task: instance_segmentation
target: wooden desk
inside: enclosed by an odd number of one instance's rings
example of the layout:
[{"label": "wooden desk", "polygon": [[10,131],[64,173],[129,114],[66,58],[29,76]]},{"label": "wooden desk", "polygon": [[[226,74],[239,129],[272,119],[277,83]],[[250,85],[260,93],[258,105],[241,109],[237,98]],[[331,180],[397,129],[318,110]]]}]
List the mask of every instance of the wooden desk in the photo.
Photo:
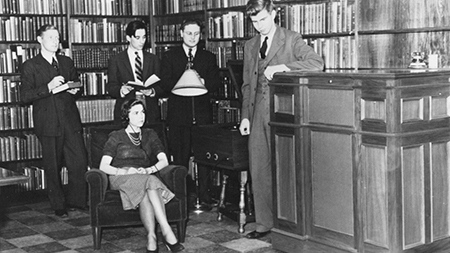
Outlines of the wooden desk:
[{"label": "wooden desk", "polygon": [[294,72],[277,75],[270,84],[271,104],[271,134],[274,182],[274,225],[272,241],[274,248],[288,252],[300,252],[302,241],[309,240],[351,252],[381,252],[385,253],[412,252],[449,252],[450,245],[450,71],[405,70],[313,72],[309,73]]},{"label": "wooden desk", "polygon": [[[246,191],[246,187],[248,180],[248,140],[247,136],[242,136],[237,128],[232,124],[214,124],[216,125],[198,126],[192,129],[192,139],[194,155],[194,162],[203,165],[207,166],[212,169],[221,170],[235,171],[240,173],[239,221],[239,227],[238,231],[243,234],[244,226],[248,220],[245,212],[246,202],[252,203],[251,194],[247,194],[247,201],[245,200]],[[225,193],[228,176],[224,174],[221,183],[221,192],[218,210],[218,219],[220,222],[223,213],[228,213],[225,204]],[[250,204],[249,213],[252,213]]]},{"label": "wooden desk", "polygon": [[0,186],[12,185],[17,184],[24,183],[28,182],[30,178],[29,177],[19,173],[9,170],[2,168],[0,168]]}]

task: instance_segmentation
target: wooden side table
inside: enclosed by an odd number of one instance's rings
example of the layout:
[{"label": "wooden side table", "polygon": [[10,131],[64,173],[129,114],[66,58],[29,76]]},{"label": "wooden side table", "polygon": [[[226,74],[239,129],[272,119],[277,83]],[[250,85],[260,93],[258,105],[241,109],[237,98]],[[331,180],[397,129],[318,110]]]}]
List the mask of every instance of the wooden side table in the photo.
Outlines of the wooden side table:
[{"label": "wooden side table", "polygon": [[[248,181],[248,170],[249,166],[248,157],[248,136],[242,136],[237,128],[234,124],[214,124],[194,127],[192,133],[192,138],[194,157],[194,162],[217,170],[223,170],[236,171],[240,173],[239,182],[240,180],[239,209],[238,220],[240,233],[244,232],[244,225],[250,220],[245,212],[246,202],[245,198],[246,192],[246,188]],[[225,203],[225,195],[228,176],[224,174],[222,177],[220,199],[218,209],[218,220],[221,220],[223,214],[228,214]],[[247,202],[252,203],[252,197],[251,193],[247,192],[248,199]],[[248,214],[252,216],[252,204],[248,208]]]}]

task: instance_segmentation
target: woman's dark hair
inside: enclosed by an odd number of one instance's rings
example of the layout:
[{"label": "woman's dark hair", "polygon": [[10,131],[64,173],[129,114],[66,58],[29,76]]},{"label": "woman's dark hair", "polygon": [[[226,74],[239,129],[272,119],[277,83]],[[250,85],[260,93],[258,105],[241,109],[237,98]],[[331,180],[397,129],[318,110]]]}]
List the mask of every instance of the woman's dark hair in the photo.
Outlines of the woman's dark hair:
[{"label": "woman's dark hair", "polygon": [[123,127],[124,127],[128,126],[129,122],[129,118],[128,116],[131,109],[133,107],[136,105],[140,105],[139,104],[143,106],[145,112],[145,106],[143,102],[141,100],[134,98],[131,99],[127,100],[122,104],[121,109],[121,120]]},{"label": "woman's dark hair", "polygon": [[275,6],[272,0],[249,0],[246,5],[246,12],[247,16],[254,16],[256,15],[263,10],[266,9],[268,13],[271,13],[275,8]]},{"label": "woman's dark hair", "polygon": [[143,29],[147,31],[146,28],[146,24],[143,22],[139,20],[135,20],[128,23],[128,24],[125,31],[125,34],[131,37],[136,35],[135,34],[136,30]]}]

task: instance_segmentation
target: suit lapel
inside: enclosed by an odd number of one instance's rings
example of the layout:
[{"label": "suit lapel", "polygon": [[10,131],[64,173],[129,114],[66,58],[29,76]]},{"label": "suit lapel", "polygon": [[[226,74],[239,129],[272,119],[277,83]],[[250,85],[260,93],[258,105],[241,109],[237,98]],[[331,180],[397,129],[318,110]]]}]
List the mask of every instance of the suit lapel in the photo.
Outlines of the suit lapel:
[{"label": "suit lapel", "polygon": [[250,52],[251,59],[248,61],[251,65],[252,66],[248,69],[251,71],[256,71],[257,69],[257,64],[259,60],[259,52],[261,41],[260,43],[261,37],[261,35],[255,35],[258,37],[253,40],[251,40],[249,44],[245,45],[251,48],[250,50],[251,54]]},{"label": "suit lapel", "polygon": [[[195,69],[195,65],[201,62],[203,62],[204,57],[205,55],[202,49],[200,49],[197,45],[197,50],[195,55],[194,57],[193,64],[194,62],[194,67]],[[186,65],[188,60],[188,59],[186,55],[185,54],[186,58]],[[184,53],[184,50],[183,51]]]},{"label": "suit lapel", "polygon": [[127,50],[124,50],[123,52],[118,55],[119,59],[119,61],[120,67],[126,69],[131,76],[131,77],[135,77],[134,76],[131,64],[130,65],[130,60],[128,56]]},{"label": "suit lapel", "polygon": [[254,40],[254,44],[252,45],[250,45],[252,49],[251,52],[252,58],[252,62],[256,62],[256,61],[259,57],[259,53],[261,42],[261,35],[257,35],[258,38]]},{"label": "suit lapel", "polygon": [[143,54],[143,60],[144,58],[143,65],[143,76],[144,80],[142,81],[146,82],[145,81],[150,75],[149,71],[150,69],[150,54],[144,51]]},{"label": "suit lapel", "polygon": [[[47,60],[41,55],[43,54],[39,54],[37,60],[37,65],[38,63],[37,69],[38,67],[40,71],[38,71],[48,77],[48,79],[53,79],[58,74],[57,72]],[[61,65],[61,62],[60,63]]]},{"label": "suit lapel", "polygon": [[267,62],[270,62],[271,60],[285,43],[285,33],[277,26],[275,34],[268,52],[268,54],[266,58]]}]

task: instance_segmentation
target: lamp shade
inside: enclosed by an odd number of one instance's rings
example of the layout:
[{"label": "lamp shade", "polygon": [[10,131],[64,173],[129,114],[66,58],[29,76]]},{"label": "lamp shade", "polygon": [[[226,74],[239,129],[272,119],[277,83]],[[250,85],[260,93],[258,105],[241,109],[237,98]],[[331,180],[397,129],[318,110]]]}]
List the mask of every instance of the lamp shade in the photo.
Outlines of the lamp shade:
[{"label": "lamp shade", "polygon": [[176,95],[183,96],[197,96],[202,95],[207,93],[208,91],[201,81],[199,76],[197,72],[194,70],[189,68],[185,70],[185,71],[176,84],[172,90],[172,93]]}]

